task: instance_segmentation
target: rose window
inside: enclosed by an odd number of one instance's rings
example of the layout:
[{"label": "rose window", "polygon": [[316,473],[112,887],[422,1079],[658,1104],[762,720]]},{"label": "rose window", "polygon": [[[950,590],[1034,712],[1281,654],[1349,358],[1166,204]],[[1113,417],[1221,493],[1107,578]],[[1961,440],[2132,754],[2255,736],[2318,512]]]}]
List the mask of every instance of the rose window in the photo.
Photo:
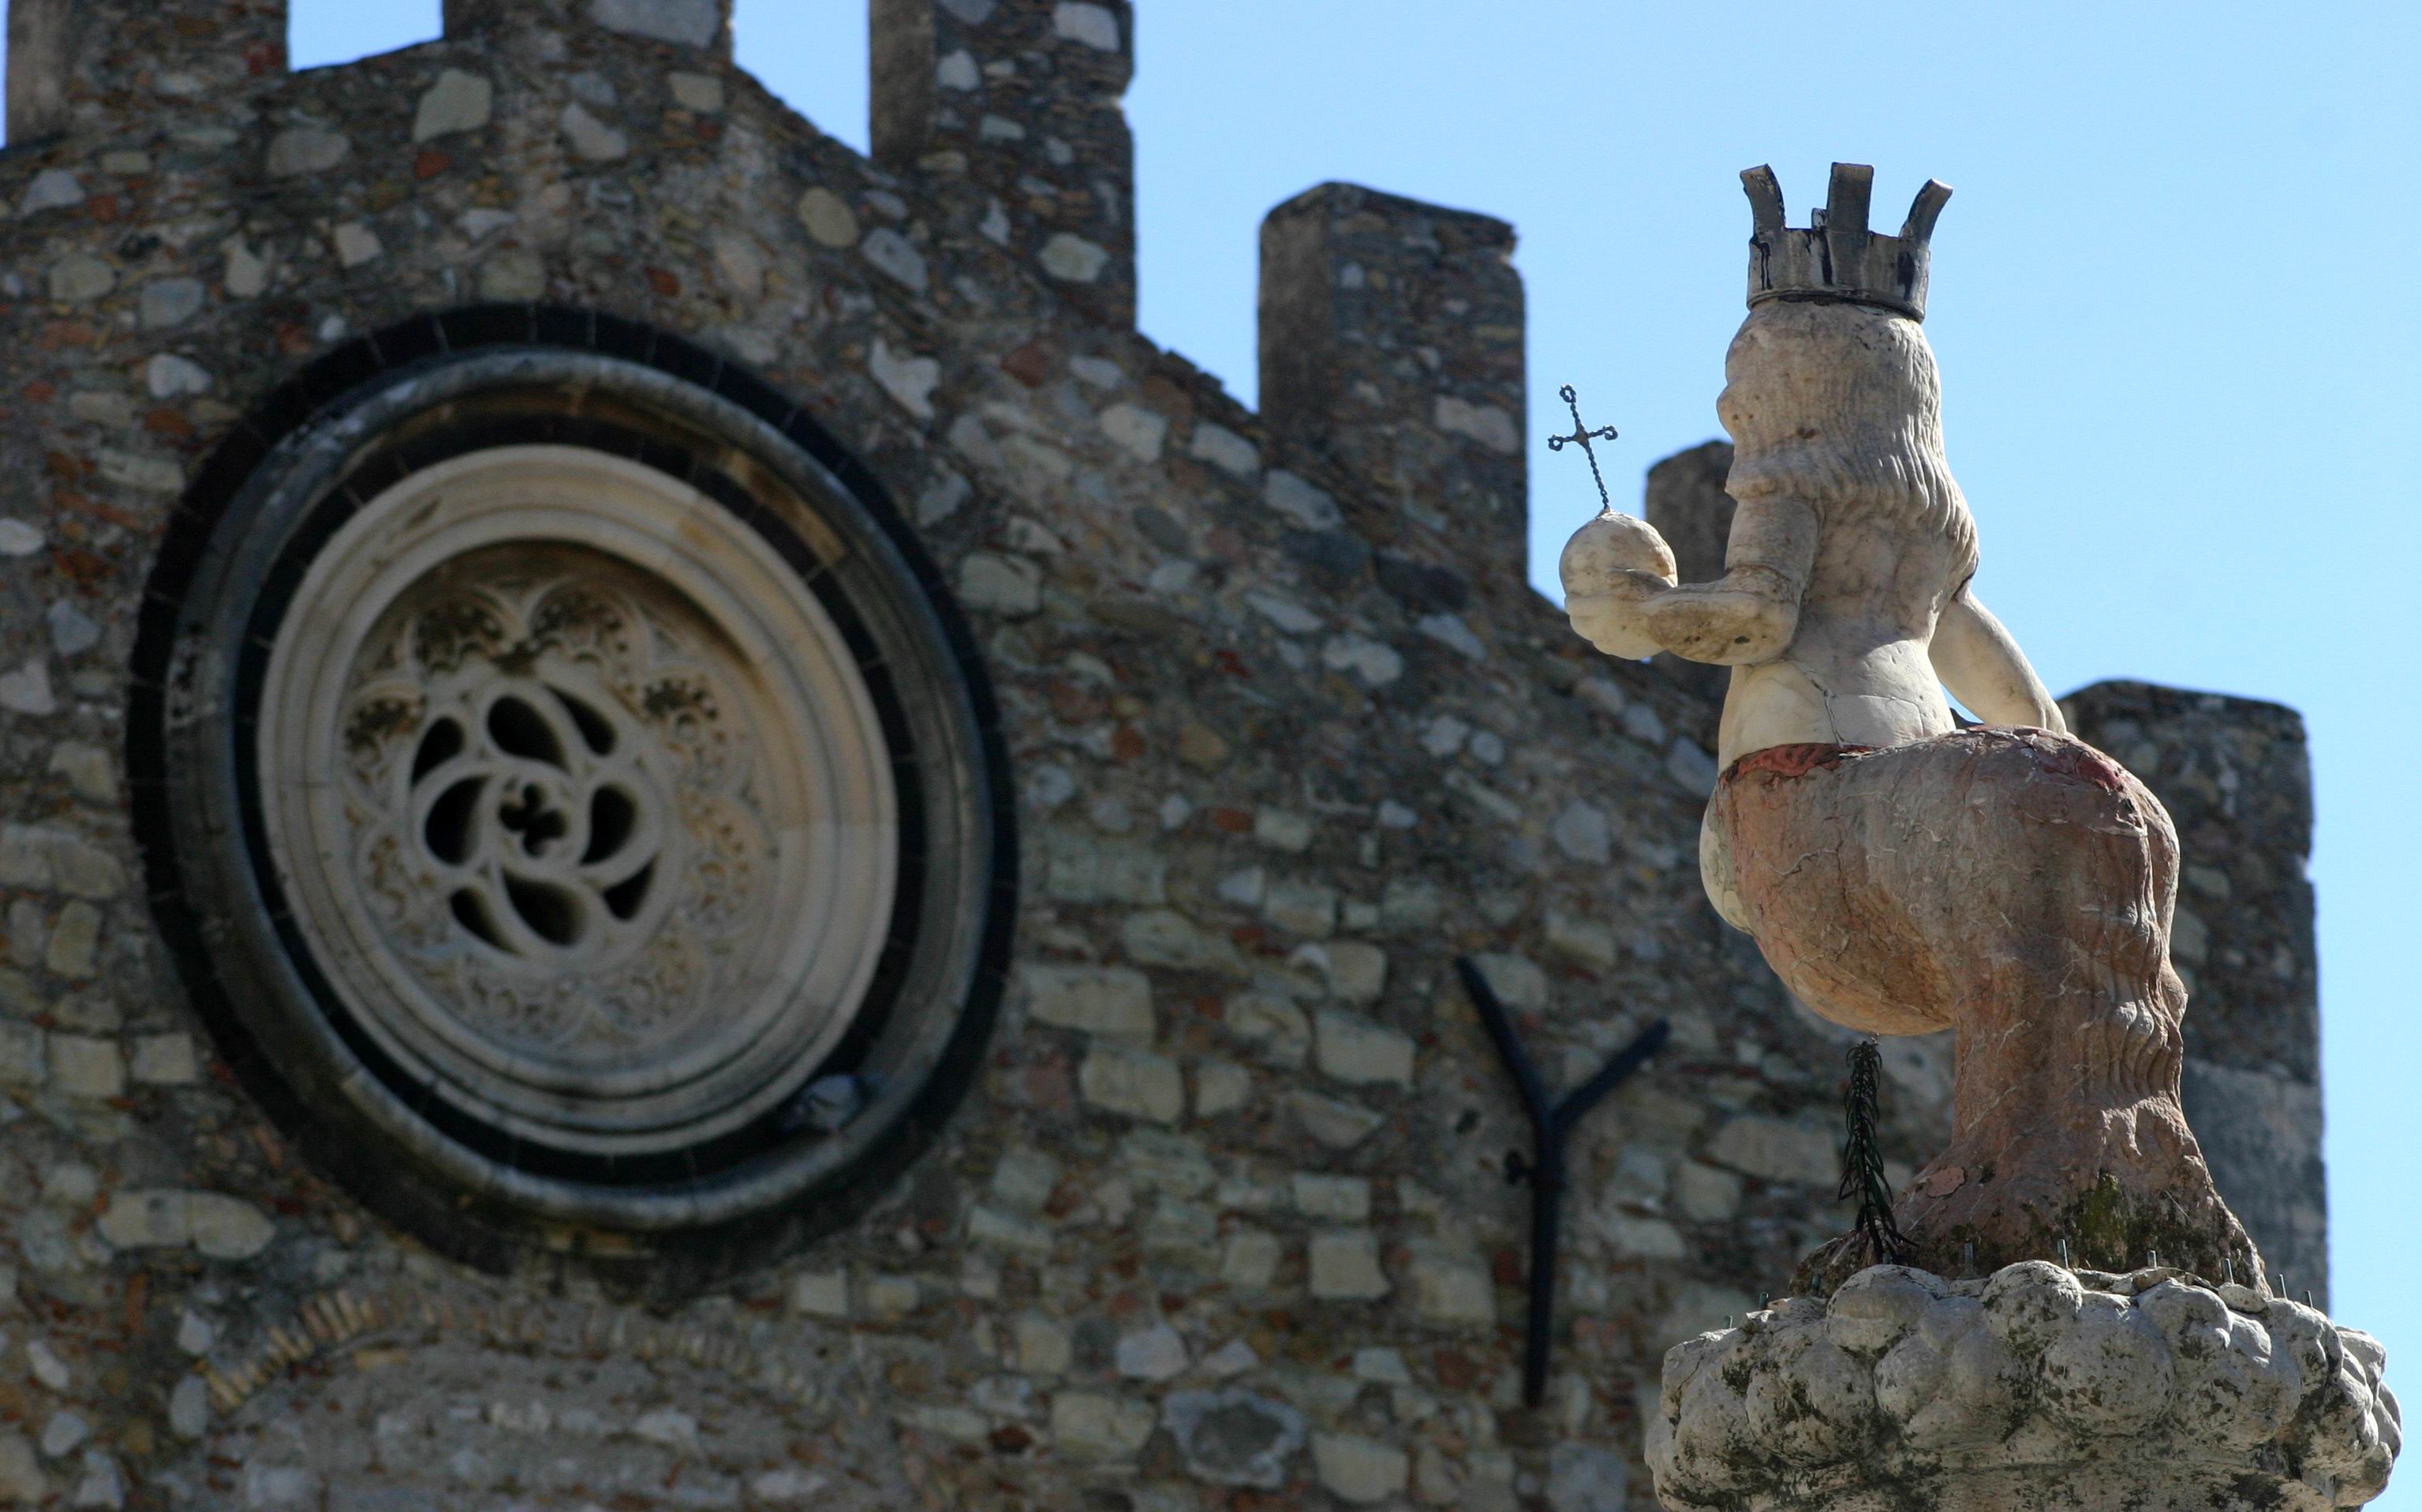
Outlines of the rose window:
[{"label": "rose window", "polygon": [[[175,837],[186,907],[235,949],[190,965],[225,997],[230,1032],[264,1052],[297,1118],[336,1126],[324,1153],[411,1222],[472,1225],[455,1248],[533,1243],[534,1223],[650,1234],[724,1224],[829,1192],[905,1157],[885,1139],[960,1080],[990,1004],[978,968],[999,938],[996,773],[944,616],[902,559],[898,536],[784,436],[677,379],[583,353],[468,357],[354,400],[346,421],[300,434],[232,504],[187,595],[168,722]],[[532,369],[577,373],[580,384],[532,382]]]}]

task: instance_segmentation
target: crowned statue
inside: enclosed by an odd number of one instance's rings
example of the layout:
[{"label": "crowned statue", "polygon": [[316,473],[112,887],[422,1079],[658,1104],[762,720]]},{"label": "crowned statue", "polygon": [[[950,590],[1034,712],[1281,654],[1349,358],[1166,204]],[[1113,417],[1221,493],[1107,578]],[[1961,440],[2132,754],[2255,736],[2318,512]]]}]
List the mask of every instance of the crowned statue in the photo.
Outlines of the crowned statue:
[{"label": "crowned statue", "polygon": [[[1663,651],[1732,669],[1700,852],[1707,895],[1806,1005],[1833,1022],[1879,1036],[1957,1030],[1955,1138],[1896,1197],[1890,1224],[1855,1231],[1811,1257],[1800,1281],[1820,1294],[1865,1265],[1902,1260],[1952,1275],[2037,1258],[2125,1270],[2157,1261],[2264,1286],[2248,1237],[2219,1194],[2178,1104],[2186,992],[2169,954],[2179,846],[2154,794],[2112,758],[2072,737],[2024,653],[1977,597],[1978,532],[1943,454],[1937,365],[1923,330],[1931,228],[1950,190],[1929,181],[1896,237],[1868,229],[1869,168],[1836,164],[1826,208],[1809,229],[1786,227],[1781,191],[1766,167],[1742,175],[1754,212],[1747,317],[1729,348],[1719,413],[1737,448],[1726,488],[1738,504],[1721,579],[1677,585],[1672,553],[1645,522],[1608,511],[1578,531],[1561,559],[1570,623],[1606,654],[1637,659]],[[1983,723],[1956,718],[1945,690]]]}]

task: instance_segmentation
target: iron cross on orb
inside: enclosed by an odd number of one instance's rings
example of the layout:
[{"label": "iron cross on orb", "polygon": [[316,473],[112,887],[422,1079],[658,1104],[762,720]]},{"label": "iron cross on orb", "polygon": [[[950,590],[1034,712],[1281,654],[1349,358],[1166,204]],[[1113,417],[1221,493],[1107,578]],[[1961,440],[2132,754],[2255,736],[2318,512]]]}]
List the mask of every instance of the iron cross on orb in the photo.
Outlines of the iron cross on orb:
[{"label": "iron cross on orb", "polygon": [[1603,507],[1612,507],[1607,490],[1596,460],[1592,443],[1594,439],[1617,440],[1618,431],[1611,424],[1593,430],[1585,426],[1579,414],[1576,391],[1571,384],[1561,386],[1559,395],[1567,404],[1574,425],[1573,433],[1551,436],[1549,441],[1551,451],[1561,451],[1567,444],[1578,444],[1588,460]]}]

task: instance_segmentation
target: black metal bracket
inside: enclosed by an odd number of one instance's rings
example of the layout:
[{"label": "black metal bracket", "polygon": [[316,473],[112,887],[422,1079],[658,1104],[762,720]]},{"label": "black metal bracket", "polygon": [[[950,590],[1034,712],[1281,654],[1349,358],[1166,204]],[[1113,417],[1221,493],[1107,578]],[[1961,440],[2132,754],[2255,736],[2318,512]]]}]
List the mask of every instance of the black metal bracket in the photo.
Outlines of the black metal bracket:
[{"label": "black metal bracket", "polygon": [[1457,959],[1456,969],[1521,1097],[1533,1131],[1533,1153],[1527,1162],[1517,1153],[1508,1155],[1505,1174],[1509,1182],[1528,1185],[1532,1192],[1532,1237],[1523,1397],[1526,1406],[1537,1408],[1544,1397],[1552,1335],[1555,1284],[1566,1140],[1571,1130],[1587,1113],[1664,1045],[1671,1032],[1668,1020],[1654,1021],[1587,1081],[1552,1103],[1538,1071],[1521,1043],[1511,1018],[1474,961],[1468,957]]}]

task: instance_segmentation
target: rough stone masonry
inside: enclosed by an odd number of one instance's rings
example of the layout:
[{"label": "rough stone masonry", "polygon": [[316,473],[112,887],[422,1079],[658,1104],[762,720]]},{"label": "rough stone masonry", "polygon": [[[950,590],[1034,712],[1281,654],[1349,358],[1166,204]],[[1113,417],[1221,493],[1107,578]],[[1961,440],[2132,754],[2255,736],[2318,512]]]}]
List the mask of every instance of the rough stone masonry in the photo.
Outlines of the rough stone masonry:
[{"label": "rough stone masonry", "polygon": [[[1713,716],[1707,690],[1654,664],[1602,662],[1526,585],[1522,296],[1502,223],[1341,184],[1308,190],[1264,227],[1263,415],[1135,331],[1132,153],[1121,108],[1138,17],[1090,0],[883,0],[874,8],[875,160],[829,140],[731,65],[728,13],[713,0],[449,0],[445,39],[335,69],[289,73],[276,0],[15,0],[10,8],[0,446],[0,1503],[96,1507],[929,1506],[1146,1509],[1406,1505],[1601,1512],[1652,1504],[1640,1456],[1666,1348],[1752,1305],[1833,1229],[1838,1045],[1704,904],[1693,855]],[[132,670],[189,501],[255,465],[293,411],[436,353],[535,341],[754,378],[846,449],[856,478],[904,513],[974,635],[1016,785],[1015,944],[1001,1010],[969,1093],[920,1158],[836,1232],[731,1278],[639,1304],[566,1254],[476,1271],[378,1218],[280,1133],[189,1001],[148,885],[147,752],[129,746],[162,696]],[[2072,725],[2144,775],[2178,818],[2186,855],[2178,951],[2190,983],[2188,1103],[2224,1190],[2292,1289],[2326,1304],[2306,759],[2293,713],[2237,700],[2109,684],[2069,701]],[[1522,1195],[1502,1177],[1521,1117],[1451,970],[1471,953],[1566,1083],[1661,1015],[1675,1042],[1584,1128],[1573,1157],[1557,1368],[1545,1410],[1518,1406]],[[1890,1047],[1887,1149],[1904,1163],[1945,1137],[1948,1047],[1921,1039]],[[1722,466],[1665,466],[1652,477],[1651,513],[1702,517],[1720,540]]]}]

